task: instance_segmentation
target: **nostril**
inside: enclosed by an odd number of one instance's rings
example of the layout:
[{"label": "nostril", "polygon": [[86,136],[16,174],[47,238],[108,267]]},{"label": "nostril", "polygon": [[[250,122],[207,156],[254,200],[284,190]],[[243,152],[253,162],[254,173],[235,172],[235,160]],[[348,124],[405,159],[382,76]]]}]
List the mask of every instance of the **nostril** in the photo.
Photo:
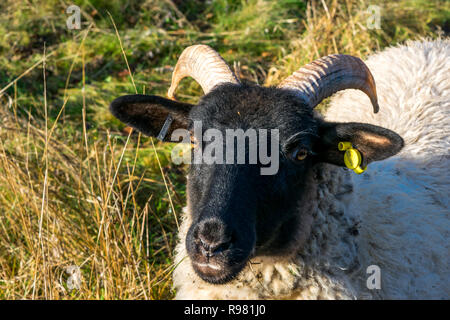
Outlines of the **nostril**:
[{"label": "nostril", "polygon": [[199,221],[196,226],[193,234],[197,249],[203,256],[208,257],[218,254],[229,249],[231,246],[235,238],[234,233],[224,222],[216,218],[210,218]]},{"label": "nostril", "polygon": [[198,234],[198,238],[201,250],[203,255],[208,256],[208,257],[219,253],[224,251],[230,248],[231,244],[231,237],[222,240],[216,239],[212,241],[209,239]]},{"label": "nostril", "polygon": [[211,248],[211,251],[216,254],[224,251],[230,248],[231,244],[231,240],[228,240],[221,243],[216,246]]},{"label": "nostril", "polygon": [[201,236],[199,236],[199,240],[202,247],[202,248],[206,250],[210,250],[210,244],[209,244],[210,242],[205,239]]}]

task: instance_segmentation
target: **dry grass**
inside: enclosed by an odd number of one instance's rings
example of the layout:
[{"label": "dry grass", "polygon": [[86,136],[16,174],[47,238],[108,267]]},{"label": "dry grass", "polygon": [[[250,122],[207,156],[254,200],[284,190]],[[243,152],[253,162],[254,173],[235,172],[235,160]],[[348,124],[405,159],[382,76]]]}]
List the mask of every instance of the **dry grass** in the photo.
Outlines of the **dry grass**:
[{"label": "dry grass", "polygon": [[[168,277],[172,268],[167,258],[171,257],[173,246],[173,216],[157,217],[149,204],[152,199],[151,192],[145,202],[136,198],[136,191],[140,187],[146,175],[136,176],[135,171],[139,145],[128,149],[111,134],[107,133],[93,143],[86,143],[91,137],[87,131],[78,133],[71,137],[71,143],[64,143],[70,135],[63,130],[53,131],[56,123],[46,127],[45,123],[32,117],[22,119],[15,116],[15,99],[10,108],[2,108],[1,115],[4,125],[0,130],[0,177],[1,183],[0,202],[1,213],[0,293],[3,298],[45,298],[52,299],[68,297],[85,299],[170,298]],[[78,266],[80,270],[80,287],[71,291],[68,281],[70,266]],[[159,222],[149,226],[149,220]],[[122,167],[126,172],[119,173]],[[159,180],[150,182],[160,184]]]},{"label": "dry grass", "polygon": [[[392,2],[375,1],[383,8],[381,30],[368,30],[366,26],[368,1],[358,0],[336,1],[216,1],[209,6],[200,1],[162,1],[128,2],[126,6],[115,0],[74,1],[83,8],[83,30],[73,34],[65,30],[65,1],[53,0],[44,3],[9,0],[0,5],[0,31],[4,36],[0,41],[0,222],[0,299],[172,299],[171,278],[173,249],[176,242],[177,218],[185,201],[184,175],[186,168],[173,165],[169,160],[171,147],[127,131],[106,112],[109,102],[119,95],[143,91],[164,95],[170,79],[171,69],[182,49],[191,43],[207,43],[218,49],[229,62],[236,61],[245,79],[273,86],[301,65],[323,55],[338,52],[364,57],[380,48],[411,38],[435,37],[448,22],[448,4],[441,1],[424,2],[419,0]],[[201,92],[197,83],[183,81],[179,96],[187,101],[196,101]],[[117,24],[116,30],[106,9]]]}]

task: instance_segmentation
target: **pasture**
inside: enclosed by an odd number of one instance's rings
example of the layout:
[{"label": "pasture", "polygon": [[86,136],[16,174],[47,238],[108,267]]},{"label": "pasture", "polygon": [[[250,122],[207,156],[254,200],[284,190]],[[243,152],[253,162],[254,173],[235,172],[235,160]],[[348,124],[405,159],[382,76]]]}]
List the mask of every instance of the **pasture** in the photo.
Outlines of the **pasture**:
[{"label": "pasture", "polygon": [[[338,53],[351,54],[363,59],[372,53],[410,39],[449,37],[450,2],[444,1],[405,0],[397,1],[336,0],[308,1],[282,0],[211,1],[151,0],[144,1],[64,0],[4,0],[0,7],[0,299],[171,299],[174,295],[172,288],[173,254],[180,214],[185,203],[185,166],[175,165],[170,158],[172,144],[164,143],[129,130],[108,112],[110,102],[121,95],[139,93],[166,95],[175,63],[185,47],[199,42],[215,48],[239,72],[241,79],[267,86],[276,85],[300,66],[327,54]],[[195,104],[203,92],[195,81],[183,80],[177,93],[178,99]],[[73,13],[66,11],[71,4],[80,7],[80,29],[69,28],[67,23]],[[371,9],[379,8],[379,25]],[[326,108],[326,100],[320,108]]]}]

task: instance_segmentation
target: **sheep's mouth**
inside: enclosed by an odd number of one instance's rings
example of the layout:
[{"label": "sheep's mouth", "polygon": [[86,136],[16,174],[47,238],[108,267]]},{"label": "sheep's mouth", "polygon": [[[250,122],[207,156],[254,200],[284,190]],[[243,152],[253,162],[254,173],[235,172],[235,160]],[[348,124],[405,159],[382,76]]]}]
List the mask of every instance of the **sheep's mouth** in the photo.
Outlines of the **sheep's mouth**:
[{"label": "sheep's mouth", "polygon": [[[242,233],[232,232],[226,233],[222,230],[223,224],[217,223],[216,220],[210,219],[198,222],[192,225],[187,234],[185,243],[191,266],[199,278],[211,284],[223,284],[231,281],[243,270],[251,256],[253,255],[255,246],[254,235],[251,231],[246,233],[246,237],[242,236]],[[201,229],[202,233],[200,235],[199,226],[205,227],[206,223],[209,223],[207,231]]]},{"label": "sheep's mouth", "polygon": [[197,275],[206,282],[214,284],[224,284],[233,280],[245,266],[247,262],[247,258],[245,260],[238,263],[228,264],[221,262],[213,261],[203,262],[192,260],[192,266]]}]

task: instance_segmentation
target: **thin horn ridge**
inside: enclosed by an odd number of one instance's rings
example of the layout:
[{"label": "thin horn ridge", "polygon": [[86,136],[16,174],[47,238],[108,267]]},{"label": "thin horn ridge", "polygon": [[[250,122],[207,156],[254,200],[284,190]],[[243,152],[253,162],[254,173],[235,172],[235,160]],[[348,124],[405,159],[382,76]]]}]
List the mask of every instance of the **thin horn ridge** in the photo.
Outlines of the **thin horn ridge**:
[{"label": "thin horn ridge", "polygon": [[333,54],[318,59],[304,66],[285,79],[278,87],[296,90],[307,103],[313,108],[318,105],[321,101],[330,96],[338,91],[346,89],[358,89],[366,93],[370,99],[373,107],[373,112],[376,113],[380,110],[377,99],[376,87],[374,79],[370,71],[364,62],[360,59],[354,56],[339,54]]},{"label": "thin horn ridge", "polygon": [[171,85],[168,91],[168,97],[174,100],[174,94],[180,81],[185,77],[191,77],[200,84],[205,94],[206,94],[217,85],[221,83],[234,83],[238,85],[239,81],[222,57],[212,48],[206,45],[194,45],[189,47],[188,47],[182,52],[173,72]]}]

